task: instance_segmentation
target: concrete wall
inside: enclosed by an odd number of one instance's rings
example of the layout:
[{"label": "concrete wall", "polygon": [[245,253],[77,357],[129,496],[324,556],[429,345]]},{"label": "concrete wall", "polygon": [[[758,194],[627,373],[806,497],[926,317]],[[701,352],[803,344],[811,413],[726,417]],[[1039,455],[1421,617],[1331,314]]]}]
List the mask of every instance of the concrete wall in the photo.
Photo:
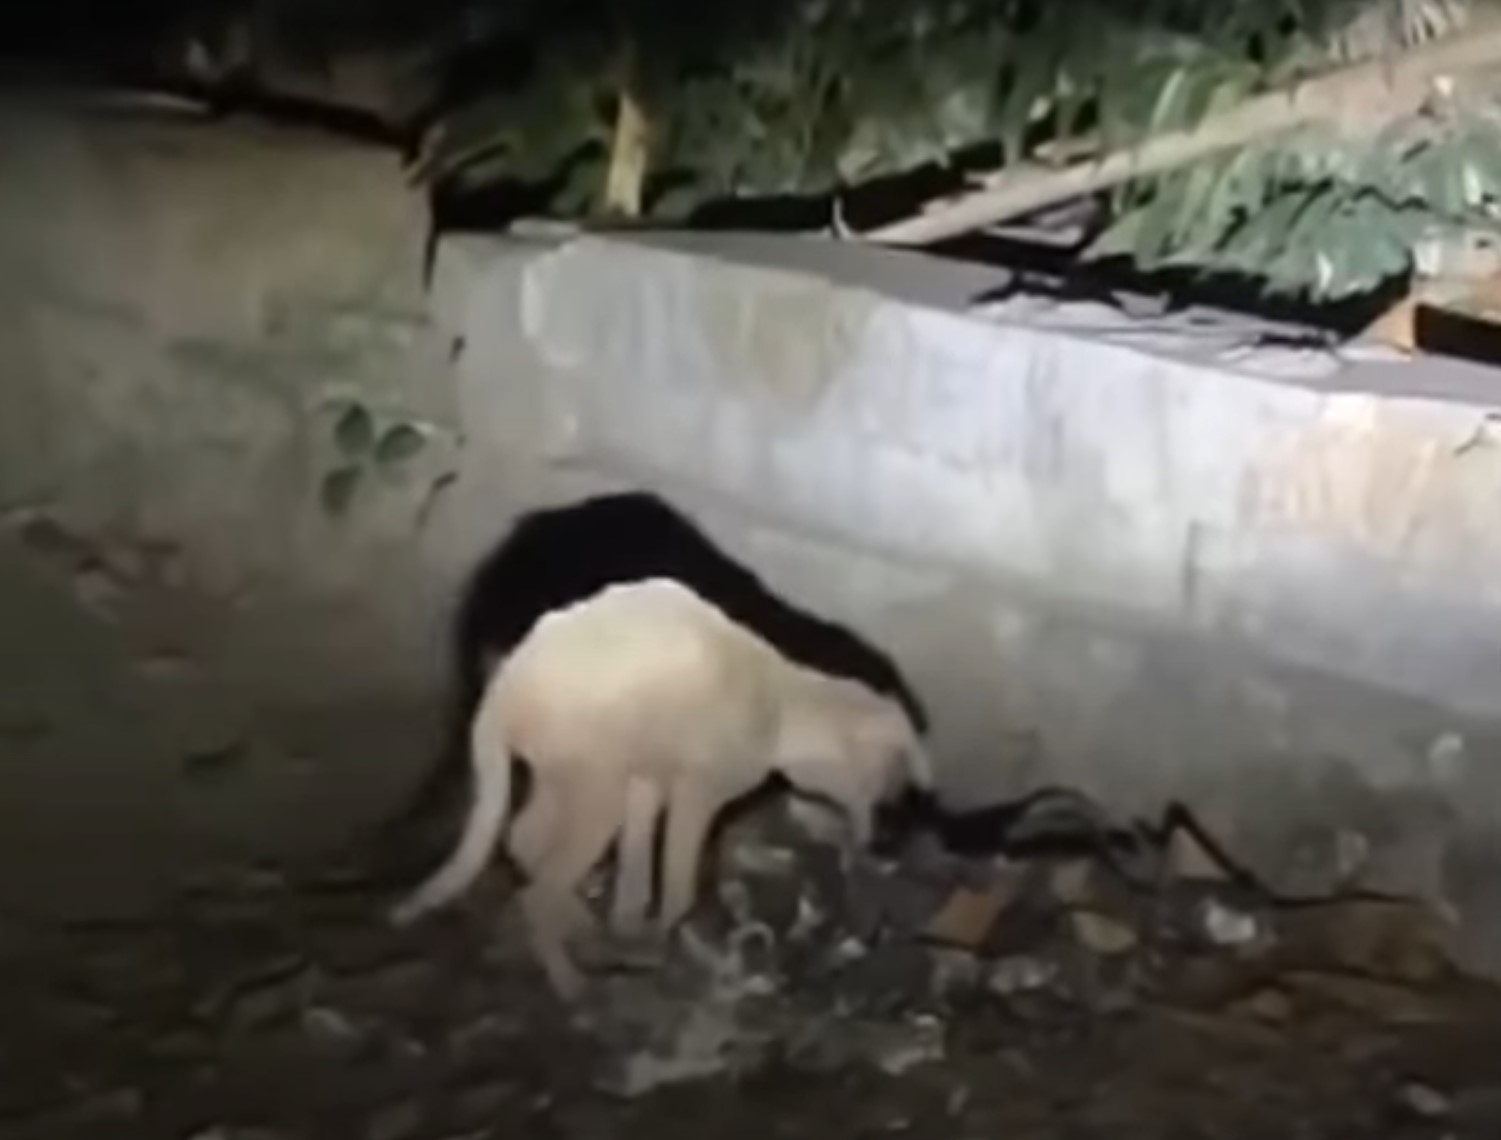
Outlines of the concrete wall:
[{"label": "concrete wall", "polygon": [[[0,894],[17,905],[50,875],[53,900],[135,906],[189,852],[307,849],[392,799],[426,758],[444,612],[457,577],[520,509],[608,486],[643,484],[668,492],[788,594],[851,621],[893,649],[932,705],[945,784],[959,803],[1015,794],[1043,779],[1073,781],[1125,810],[1153,811],[1172,795],[1192,801],[1235,847],[1289,887],[1324,887],[1342,876],[1443,897],[1466,915],[1473,948],[1501,956],[1501,898],[1496,897],[1501,643],[1496,581],[1501,462],[1486,423],[1489,376],[1477,369],[1245,347],[1246,325],[1023,305],[971,308],[1004,275],[907,254],[804,241],[727,237],[444,240],[431,295],[423,289],[424,212],[389,156],[266,128],[10,104],[0,117],[0,384],[0,527],[1,741],[8,753],[0,835]],[[396,473],[369,481],[340,518],[320,505],[319,482],[340,461],[332,430],[342,402],[353,396],[385,422],[415,422],[428,445]]]}]

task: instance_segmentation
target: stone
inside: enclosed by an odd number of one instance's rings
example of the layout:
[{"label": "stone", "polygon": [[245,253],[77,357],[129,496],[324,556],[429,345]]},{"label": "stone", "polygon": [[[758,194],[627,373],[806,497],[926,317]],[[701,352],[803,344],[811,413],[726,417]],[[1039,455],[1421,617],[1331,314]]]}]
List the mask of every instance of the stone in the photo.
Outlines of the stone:
[{"label": "stone", "polygon": [[86,609],[102,618],[109,619],[116,617],[127,596],[127,590],[102,566],[90,565],[76,571],[73,576],[73,590],[78,602]]},{"label": "stone", "polygon": [[423,1124],[423,1112],[420,1104],[410,1100],[403,1100],[384,1107],[372,1115],[367,1121],[362,1140],[404,1140],[415,1135]]},{"label": "stone", "polygon": [[790,795],[784,809],[788,820],[804,838],[813,843],[836,846],[847,841],[849,833],[848,825],[844,818],[837,810],[804,796]]},{"label": "stone", "polygon": [[678,1013],[676,1026],[668,1040],[653,1041],[617,1059],[612,1071],[605,1074],[596,1084],[603,1090],[627,1099],[638,1098],[664,1086],[705,1078],[754,1066],[765,1043],[757,1035],[744,1032],[732,1004],[706,1000]]},{"label": "stone", "polygon": [[879,1043],[873,1050],[872,1060],[878,1069],[889,1076],[900,1076],[921,1065],[943,1061],[946,1057],[945,1026],[941,1020],[931,1015],[914,1015],[907,1019],[900,1035]]},{"label": "stone", "polygon": [[1266,932],[1263,922],[1256,914],[1232,906],[1213,896],[1201,900],[1196,913],[1197,924],[1204,938],[1212,945],[1224,948],[1242,948],[1250,946],[1262,940]]},{"label": "stone", "polygon": [[945,903],[952,889],[953,877],[927,876],[913,872],[905,863],[898,868],[884,868],[872,861],[857,861],[844,880],[844,906],[841,920],[849,925],[850,932],[866,940],[872,939],[884,927],[906,934],[918,934]]},{"label": "stone", "polygon": [[1010,996],[1047,989],[1057,982],[1062,971],[1056,962],[1033,956],[1017,955],[1000,959],[993,964],[987,974],[986,987],[999,996]]},{"label": "stone", "polygon": [[1051,868],[1048,878],[1050,892],[1057,901],[1068,907],[1081,907],[1092,901],[1094,864],[1087,859],[1072,859]]},{"label": "stone", "polygon": [[829,925],[829,915],[824,909],[806,896],[800,895],[797,899],[797,912],[791,927],[785,935],[788,940],[794,942],[805,942],[811,940]]},{"label": "stone", "polygon": [[301,1022],[303,1030],[317,1046],[336,1056],[349,1056],[358,1052],[364,1039],[360,1030],[348,1016],[338,1010],[323,1006],[314,1006],[302,1011]]},{"label": "stone", "polygon": [[462,1059],[493,1046],[525,1038],[527,1034],[524,1016],[517,1010],[496,1011],[492,1009],[456,1026],[447,1034],[446,1041],[448,1049],[455,1057]]},{"label": "stone", "polygon": [[1124,922],[1098,912],[1086,910],[1076,910],[1070,916],[1074,935],[1079,944],[1096,954],[1110,956],[1121,954],[1131,950],[1138,944],[1139,938],[1135,929]]},{"label": "stone", "polygon": [[946,947],[935,947],[930,952],[932,967],[932,991],[942,997],[974,988],[980,983],[982,973],[980,961],[974,954],[966,950]]},{"label": "stone", "polygon": [[1242,1014],[1269,1024],[1282,1024],[1290,1021],[1294,1009],[1292,1001],[1286,992],[1276,987],[1264,987],[1231,1006],[1231,1012]]},{"label": "stone", "polygon": [[1405,1083],[1399,1090],[1397,1095],[1399,1104],[1414,1116],[1424,1120],[1439,1120],[1447,1118],[1451,1114],[1452,1103],[1449,1097],[1443,1093],[1424,1083],[1414,1081]]}]

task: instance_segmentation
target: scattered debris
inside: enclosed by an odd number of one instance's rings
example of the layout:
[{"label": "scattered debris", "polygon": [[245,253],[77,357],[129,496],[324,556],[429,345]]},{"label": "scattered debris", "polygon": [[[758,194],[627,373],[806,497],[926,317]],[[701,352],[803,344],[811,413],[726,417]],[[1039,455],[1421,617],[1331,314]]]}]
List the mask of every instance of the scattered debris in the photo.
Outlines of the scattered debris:
[{"label": "scattered debris", "polygon": [[1264,933],[1262,924],[1254,913],[1231,906],[1215,897],[1207,897],[1201,901],[1198,911],[1199,925],[1207,940],[1213,945],[1228,948],[1240,948],[1250,946],[1260,941]]},{"label": "scattered debris", "polygon": [[1223,883],[1229,881],[1230,876],[1221,861],[1188,829],[1180,828],[1173,831],[1168,840],[1166,858],[1171,875],[1179,880]]},{"label": "scattered debris", "polygon": [[1138,933],[1130,926],[1101,913],[1078,909],[1070,915],[1074,933],[1080,944],[1096,954],[1110,956],[1124,953],[1135,948],[1138,942]]},{"label": "scattered debris", "polygon": [[1016,877],[998,873],[988,884],[980,889],[961,883],[926,926],[925,936],[933,942],[974,949],[984,942],[999,915],[1017,895],[1020,884]]},{"label": "scattered debris", "polygon": [[1045,989],[1055,984],[1059,976],[1060,968],[1056,962],[1042,958],[1022,956],[1015,956],[1002,959],[994,963],[987,977],[987,986],[994,993],[1006,997]]},{"label": "scattered debris", "polygon": [[1449,1097],[1428,1085],[1418,1082],[1408,1082],[1401,1087],[1398,1094],[1399,1102],[1413,1115],[1425,1120],[1440,1120],[1446,1118],[1450,1113],[1452,1105]]},{"label": "scattered debris", "polygon": [[230,1140],[346,1135],[391,1140],[454,1140],[520,1130],[577,1138],[844,1134],[1161,1136],[1380,1135],[1396,1114],[1413,1127],[1489,1136],[1501,1122],[1501,1081],[1481,1062],[1501,1048],[1501,997],[1454,969],[1444,923],[1419,905],[1357,898],[1277,909],[1198,856],[1170,858],[1147,886],[1088,856],[960,859],[919,838],[888,858],[850,857],[838,833],[807,826],[818,816],[770,807],[727,828],[716,890],[651,967],[618,954],[578,1011],[560,1009],[521,948],[502,892],[477,891],[473,923],[455,919],[400,934],[379,923],[380,902],[355,878],[324,874],[321,888],[255,870],[202,876],[168,915],[131,927],[80,929],[8,944],[0,981],[9,1020],[0,1041],[0,1140],[120,1133]]}]

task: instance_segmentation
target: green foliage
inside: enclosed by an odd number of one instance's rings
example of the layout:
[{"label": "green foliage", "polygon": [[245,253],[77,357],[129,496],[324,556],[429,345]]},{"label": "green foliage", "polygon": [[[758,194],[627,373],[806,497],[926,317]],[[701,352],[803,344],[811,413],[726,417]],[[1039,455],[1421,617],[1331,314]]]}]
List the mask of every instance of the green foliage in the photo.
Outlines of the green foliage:
[{"label": "green foliage", "polygon": [[[679,220],[705,201],[786,194],[816,195],[933,165],[948,167],[985,146],[1002,156],[1002,175],[1112,152],[1166,132],[1187,130],[1250,97],[1363,51],[1396,50],[1443,29],[1448,10],[1489,0],[801,0],[715,6],[698,0],[565,0],[500,3],[495,0],[385,0],[378,6],[408,47],[420,43],[429,68],[440,72],[465,54],[483,59],[497,39],[524,46],[525,64],[495,63],[493,79],[443,107],[419,146],[418,173],[432,182],[462,188],[517,182],[539,189],[555,214],[588,218],[600,210],[623,56],[631,48],[653,136],[645,209],[657,221]],[[1126,254],[1145,265],[1249,272],[1273,290],[1333,298],[1359,291],[1406,267],[1413,239],[1433,222],[1485,223],[1501,184],[1501,128],[1484,115],[1404,123],[1373,138],[1309,131],[1118,187],[1108,195],[1107,223],[1088,255]],[[291,20],[337,22],[358,0],[250,0]]]},{"label": "green foliage", "polygon": [[1093,256],[1128,255],[1147,268],[1182,266],[1237,272],[1262,279],[1269,291],[1332,299],[1358,294],[1409,268],[1411,246],[1436,226],[1496,231],[1496,207],[1501,204],[1501,129],[1489,117],[1457,116],[1442,124],[1429,121],[1402,124],[1371,139],[1350,141],[1323,130],[1308,130],[1274,145],[1250,147],[1156,180],[1146,201],[1120,212],[1086,252]]},{"label": "green foliage", "polygon": [[375,445],[373,456],[376,467],[382,470],[396,470],[412,458],[425,447],[425,437],[409,423],[397,423],[387,428]]},{"label": "green foliage", "polygon": [[381,429],[371,411],[362,403],[350,402],[334,421],[331,433],[332,443],[342,459],[322,476],[319,486],[319,499],[323,510],[331,517],[342,517],[348,513],[361,486],[367,482],[371,472],[380,475],[393,475],[400,472],[426,445],[426,436],[412,423],[400,420],[389,422]]},{"label": "green foliage", "polygon": [[357,460],[369,449],[374,439],[374,421],[368,409],[361,404],[353,403],[348,406],[336,423],[334,429],[335,442],[346,457]]},{"label": "green foliage", "polygon": [[326,473],[320,485],[320,502],[326,513],[333,517],[342,517],[348,512],[359,484],[362,471],[358,465],[351,464],[338,467]]}]

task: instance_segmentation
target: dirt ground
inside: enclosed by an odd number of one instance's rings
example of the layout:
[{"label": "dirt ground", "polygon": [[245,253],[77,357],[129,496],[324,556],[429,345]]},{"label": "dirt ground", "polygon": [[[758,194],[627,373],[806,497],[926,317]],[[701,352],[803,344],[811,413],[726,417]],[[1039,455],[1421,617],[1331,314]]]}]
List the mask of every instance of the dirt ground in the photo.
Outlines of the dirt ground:
[{"label": "dirt ground", "polygon": [[923,846],[850,872],[781,813],[741,824],[725,838],[716,889],[667,965],[604,973],[585,1008],[572,1016],[559,1008],[521,947],[501,871],[460,908],[403,933],[381,921],[391,895],[331,877],[313,883],[243,868],[199,883],[150,923],[0,932],[5,1018],[0,1034],[0,1138],[451,1140],[486,1137],[921,1137],[1062,1140],[1498,1137],[1501,1125],[1501,996],[1448,966],[1441,924],[1423,909],[1396,902],[1345,900],[1290,911],[1266,905],[1173,851],[1159,852],[1151,891],[1089,858],[958,860]]}]

